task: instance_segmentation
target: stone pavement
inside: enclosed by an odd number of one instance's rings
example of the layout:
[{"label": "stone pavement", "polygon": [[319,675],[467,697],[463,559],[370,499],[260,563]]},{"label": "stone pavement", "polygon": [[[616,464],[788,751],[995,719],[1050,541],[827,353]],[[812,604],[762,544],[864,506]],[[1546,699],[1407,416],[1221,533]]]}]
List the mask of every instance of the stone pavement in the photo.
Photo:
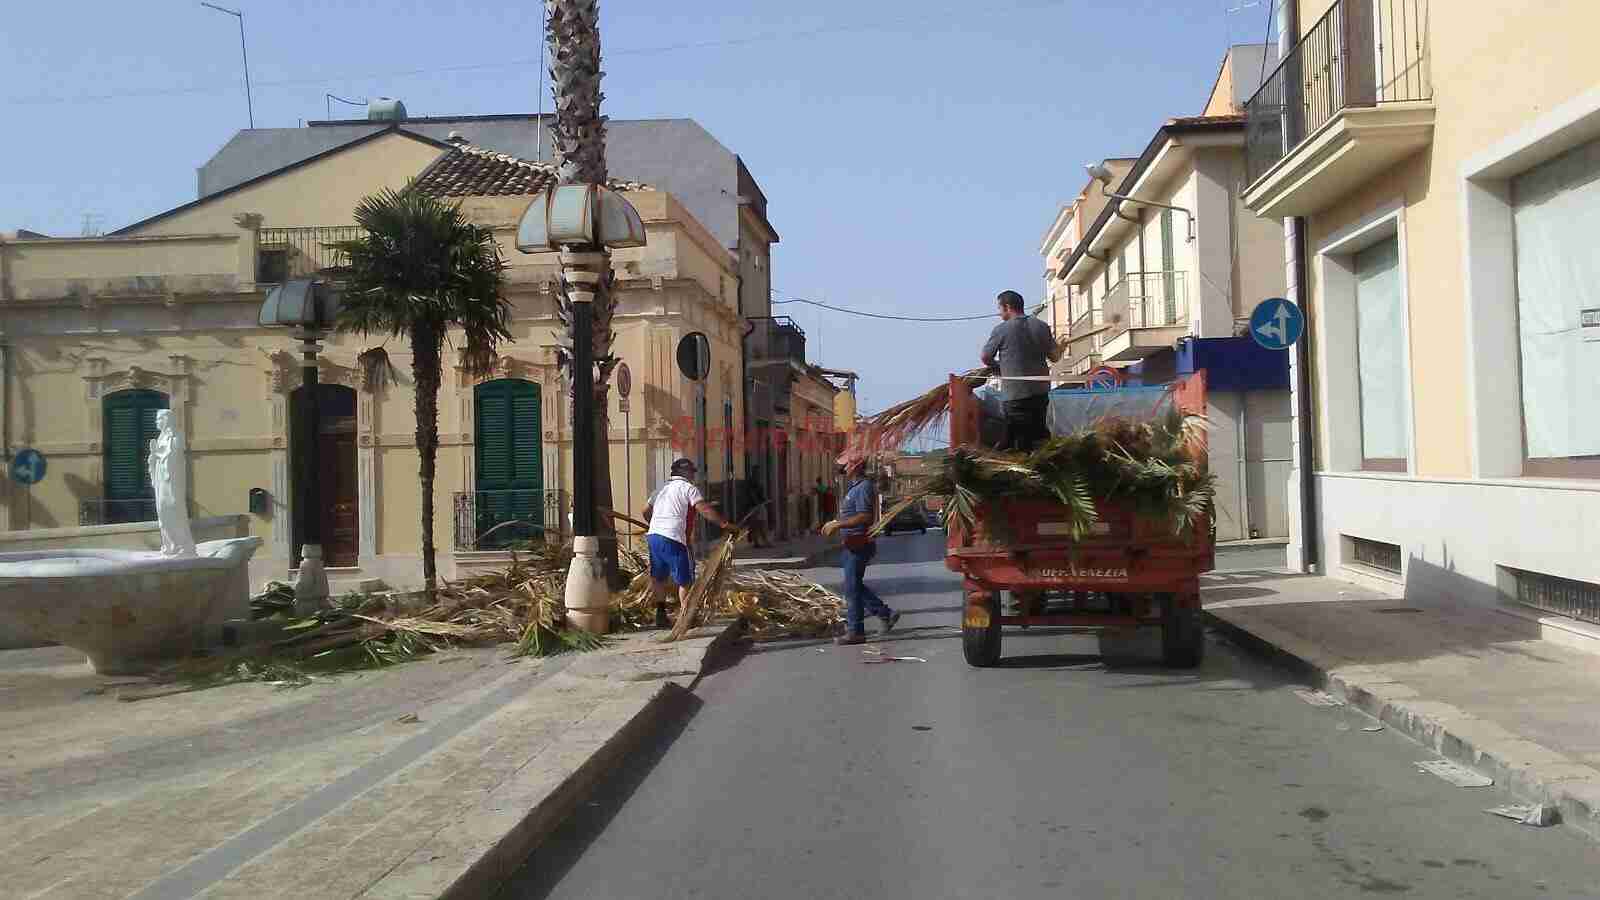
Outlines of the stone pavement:
[{"label": "stone pavement", "polygon": [[1400,591],[1386,594],[1327,577],[1285,575],[1282,571],[1256,570],[1207,575],[1203,591],[1204,608],[1221,632],[1241,644],[1273,653],[1312,672],[1331,693],[1452,760],[1471,766],[1524,798],[1558,804],[1564,822],[1600,839],[1600,719],[1593,710],[1600,695],[1600,656],[1547,639],[1549,627],[1515,612],[1446,601],[1431,603],[1399,599]]},{"label": "stone pavement", "polygon": [[6,735],[0,767],[0,838],[10,850],[0,865],[6,896],[38,898],[139,897],[435,898],[483,896],[534,848],[687,692],[714,646],[733,634],[734,628],[718,625],[671,646],[658,644],[652,632],[621,637],[603,652],[511,661],[505,648],[454,651],[386,670],[324,678],[297,690],[252,683],[119,703],[120,680],[93,675],[76,652],[58,647],[0,652],[0,734]]}]

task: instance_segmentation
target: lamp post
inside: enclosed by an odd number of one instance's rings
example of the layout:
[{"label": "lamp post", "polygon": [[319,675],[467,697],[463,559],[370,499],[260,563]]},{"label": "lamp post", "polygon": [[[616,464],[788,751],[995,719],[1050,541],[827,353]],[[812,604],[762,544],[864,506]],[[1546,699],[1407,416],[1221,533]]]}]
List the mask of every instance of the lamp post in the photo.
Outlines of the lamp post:
[{"label": "lamp post", "polygon": [[242,11],[231,9],[201,0],[200,5],[219,12],[233,16],[238,19],[247,99],[247,108],[249,127],[253,129],[253,103],[249,78],[248,59]]},{"label": "lamp post", "polygon": [[292,279],[268,290],[257,321],[264,327],[292,327],[294,336],[301,341],[302,395],[291,418],[291,452],[297,490],[291,507],[301,545],[301,558],[295,590],[297,612],[310,612],[324,605],[330,593],[322,550],[320,474],[316,450],[320,427],[320,413],[317,360],[325,337],[337,313],[339,297],[318,279]]},{"label": "lamp post", "polygon": [[603,634],[607,629],[608,592],[595,524],[594,444],[591,424],[594,418],[593,303],[610,265],[609,249],[645,246],[645,231],[638,212],[622,195],[599,184],[566,184],[547,189],[534,197],[519,221],[515,247],[522,253],[558,252],[562,279],[572,306],[574,345],[571,350],[574,399],[573,448],[574,504],[573,514],[574,554],[565,587],[564,600],[569,620],[580,629]]}]

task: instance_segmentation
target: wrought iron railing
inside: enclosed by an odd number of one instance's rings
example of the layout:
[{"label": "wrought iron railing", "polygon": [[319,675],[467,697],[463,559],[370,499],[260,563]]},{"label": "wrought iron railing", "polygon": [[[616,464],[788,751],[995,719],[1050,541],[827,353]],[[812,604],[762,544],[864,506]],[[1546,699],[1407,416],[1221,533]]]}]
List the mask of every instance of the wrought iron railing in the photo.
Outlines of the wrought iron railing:
[{"label": "wrought iron railing", "polygon": [[751,318],[752,331],[748,338],[748,348],[753,359],[792,360],[803,364],[805,360],[805,333],[791,317],[785,316]]},{"label": "wrought iron railing", "polygon": [[1101,328],[1104,324],[1103,311],[1099,306],[1085,311],[1077,316],[1073,321],[1069,330],[1069,340],[1077,340],[1085,335]]},{"label": "wrought iron railing", "polygon": [[1181,271],[1130,272],[1110,290],[1105,299],[1104,314],[1108,329],[1105,339],[1108,340],[1132,328],[1172,327],[1185,324],[1188,320],[1188,303],[1185,272]]},{"label": "wrought iron railing", "polygon": [[561,538],[566,534],[571,503],[567,492],[558,490],[502,490],[498,491],[461,492],[454,493],[454,543],[456,551],[499,550],[512,549],[535,542]]},{"label": "wrought iron railing", "polygon": [[262,228],[258,231],[257,266],[257,283],[276,284],[290,279],[313,276],[347,264],[347,257],[335,248],[336,243],[360,238],[364,231],[358,226],[313,226],[297,227]]},{"label": "wrought iron railing", "polygon": [[158,521],[154,498],[137,498],[133,499],[88,499],[79,501],[79,526],[88,526]]},{"label": "wrought iron railing", "polygon": [[1432,100],[1431,67],[1428,46],[1429,0],[1339,0],[1302,37],[1244,107],[1247,116],[1246,183],[1253,183],[1343,109],[1404,101]]}]

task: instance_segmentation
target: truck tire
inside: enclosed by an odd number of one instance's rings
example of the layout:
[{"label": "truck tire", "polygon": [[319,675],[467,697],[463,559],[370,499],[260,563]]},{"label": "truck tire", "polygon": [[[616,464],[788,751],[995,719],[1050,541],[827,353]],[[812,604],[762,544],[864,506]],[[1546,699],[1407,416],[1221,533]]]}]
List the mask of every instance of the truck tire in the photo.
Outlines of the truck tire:
[{"label": "truck tire", "polygon": [[1202,663],[1204,655],[1204,636],[1200,611],[1197,606],[1193,608],[1181,608],[1180,595],[1169,593],[1160,595],[1162,607],[1162,653],[1164,666],[1175,668],[1196,668]]},{"label": "truck tire", "polygon": [[964,597],[962,637],[964,658],[969,665],[981,668],[994,666],[1000,660],[1002,639],[1000,619],[1000,592],[979,592]]}]

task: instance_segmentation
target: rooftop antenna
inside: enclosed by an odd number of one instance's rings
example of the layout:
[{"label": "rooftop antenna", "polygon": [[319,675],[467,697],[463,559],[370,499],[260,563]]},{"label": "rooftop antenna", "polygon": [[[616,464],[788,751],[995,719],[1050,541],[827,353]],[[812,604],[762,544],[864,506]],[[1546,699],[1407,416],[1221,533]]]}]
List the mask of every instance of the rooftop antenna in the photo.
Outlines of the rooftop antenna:
[{"label": "rooftop antenna", "polygon": [[331,102],[336,101],[349,105],[365,107],[369,105],[369,101],[365,99],[359,100],[354,100],[346,99],[330,93],[325,93],[325,118],[331,120]]}]

